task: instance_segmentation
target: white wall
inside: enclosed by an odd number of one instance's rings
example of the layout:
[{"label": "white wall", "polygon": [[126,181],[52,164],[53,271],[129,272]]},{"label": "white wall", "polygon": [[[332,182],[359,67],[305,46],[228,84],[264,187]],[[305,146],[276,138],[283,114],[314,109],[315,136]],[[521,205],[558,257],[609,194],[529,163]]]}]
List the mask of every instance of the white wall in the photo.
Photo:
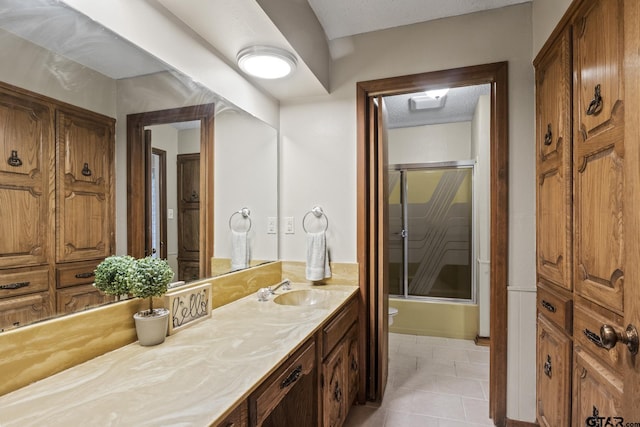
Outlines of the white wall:
[{"label": "white wall", "polygon": [[471,122],[459,122],[455,123],[437,124],[433,125],[388,129],[389,151],[389,164],[401,164],[448,161],[467,160],[471,158],[470,152],[471,134]]},{"label": "white wall", "polygon": [[251,228],[248,236],[251,260],[274,260],[278,258],[277,247],[277,234],[267,234],[267,218],[278,216],[277,195],[277,132],[262,122],[248,115],[229,110],[216,116],[215,129],[216,140],[214,162],[214,186],[215,196],[214,217],[214,252],[217,258],[231,258],[231,233],[229,222],[231,215],[244,207],[250,208]]},{"label": "white wall", "polygon": [[533,57],[535,57],[548,38],[551,33],[570,5],[571,0],[532,0],[533,42]]},{"label": "white wall", "polygon": [[481,95],[475,109],[473,119],[471,123],[471,136],[472,156],[476,161],[474,184],[474,206],[476,214],[475,221],[476,239],[475,243],[476,249],[475,253],[476,259],[476,281],[478,288],[479,322],[479,336],[487,338],[490,334],[490,240],[490,118],[490,109],[491,105],[489,95]]},{"label": "white wall", "polygon": [[[523,289],[535,289],[534,160],[534,117],[531,4],[527,4],[369,33],[333,41],[331,47],[335,60],[332,71],[332,91],[330,95],[281,103],[280,117],[282,161],[280,191],[281,216],[295,216],[299,230],[299,219],[315,204],[322,204],[330,220],[328,242],[334,262],[356,262],[356,83],[355,82],[502,61],[509,61],[509,232],[509,268],[508,285]],[[508,417],[525,421],[535,421],[535,361],[523,355],[512,339],[509,344],[508,355],[510,361],[522,360],[521,372],[508,371]],[[305,260],[305,246],[303,233],[281,236],[281,258],[289,260]],[[509,325],[523,325],[518,331],[523,340],[535,346],[535,316],[527,314],[523,322],[517,323],[524,312],[514,312],[509,308]],[[535,294],[527,301],[535,308]]]}]

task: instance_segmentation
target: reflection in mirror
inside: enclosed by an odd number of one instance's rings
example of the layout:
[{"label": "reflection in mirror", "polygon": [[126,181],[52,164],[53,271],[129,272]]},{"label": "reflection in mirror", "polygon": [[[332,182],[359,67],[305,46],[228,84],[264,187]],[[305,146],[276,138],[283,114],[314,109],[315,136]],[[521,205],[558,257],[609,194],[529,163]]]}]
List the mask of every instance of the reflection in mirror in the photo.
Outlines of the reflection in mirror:
[{"label": "reflection in mirror", "polygon": [[[0,135],[33,135],[33,150],[15,149],[0,140],[0,150],[9,158],[14,150],[28,171],[9,166],[0,170],[0,199],[13,201],[22,198],[20,203],[4,203],[0,208],[0,232],[4,242],[0,247],[0,331],[64,313],[86,309],[106,300],[91,284],[93,269],[107,254],[128,254],[129,234],[126,218],[131,211],[127,198],[127,115],[211,103],[215,105],[215,132],[211,154],[215,169],[206,185],[211,207],[206,209],[211,246],[204,264],[198,263],[198,278],[204,277],[202,271],[220,274],[231,271],[231,239],[228,220],[232,213],[245,206],[250,207],[253,224],[248,237],[251,264],[278,258],[277,238],[267,230],[268,219],[277,217],[277,131],[90,20],[55,0],[3,0],[0,6],[0,48],[7,59],[0,66]],[[161,147],[161,134],[167,130],[154,123],[149,125],[155,150],[149,152],[150,188],[148,197],[155,208],[149,222],[157,232],[150,234],[157,256],[168,257],[180,278],[180,233],[171,225],[179,222],[179,203],[169,193],[178,187],[178,178],[168,176],[178,169],[178,156],[198,152],[167,144]],[[62,162],[66,143],[87,148],[86,140],[100,141],[100,148],[89,152],[90,160]],[[170,132],[194,141],[199,129],[174,129]],[[202,254],[202,220],[188,230],[197,240]],[[28,176],[30,189],[16,191],[15,178],[24,183]],[[70,178],[81,184],[65,193],[61,190]],[[40,206],[19,212],[11,210],[12,206]],[[79,240],[78,245],[60,243],[66,238]],[[87,187],[96,193],[96,197],[86,197]],[[134,166],[144,168],[146,162],[140,161]],[[83,246],[90,255],[79,255]],[[45,195],[36,202],[32,195]],[[87,155],[79,148],[78,158]],[[147,199],[144,191],[136,197]],[[7,238],[19,234],[24,238]],[[175,151],[175,160],[168,156]]]}]

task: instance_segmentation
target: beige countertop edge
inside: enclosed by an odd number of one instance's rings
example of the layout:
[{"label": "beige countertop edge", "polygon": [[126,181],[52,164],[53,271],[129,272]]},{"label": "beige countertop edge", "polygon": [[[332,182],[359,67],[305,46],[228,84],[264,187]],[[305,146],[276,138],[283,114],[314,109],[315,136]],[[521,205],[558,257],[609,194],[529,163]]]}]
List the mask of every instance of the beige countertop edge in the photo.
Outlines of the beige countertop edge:
[{"label": "beige countertop edge", "polygon": [[76,423],[99,426],[131,425],[211,425],[221,420],[250,394],[357,292],[358,286],[336,285],[313,286],[308,284],[293,283],[293,290],[316,288],[331,291],[331,296],[322,308],[278,305],[272,301],[258,302],[254,294],[214,310],[211,317],[168,337],[162,345],[151,347],[140,347],[136,342],[0,397],[0,426],[57,425],[64,426]]}]

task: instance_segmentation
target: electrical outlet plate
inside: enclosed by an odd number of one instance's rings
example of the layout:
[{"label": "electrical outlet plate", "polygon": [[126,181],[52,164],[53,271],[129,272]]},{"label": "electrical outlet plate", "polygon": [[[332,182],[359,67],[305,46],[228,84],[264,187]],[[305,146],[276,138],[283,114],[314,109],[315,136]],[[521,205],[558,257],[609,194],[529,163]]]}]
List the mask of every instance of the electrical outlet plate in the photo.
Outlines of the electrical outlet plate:
[{"label": "electrical outlet plate", "polygon": [[267,222],[267,234],[277,234],[277,218],[275,217],[268,217]]}]

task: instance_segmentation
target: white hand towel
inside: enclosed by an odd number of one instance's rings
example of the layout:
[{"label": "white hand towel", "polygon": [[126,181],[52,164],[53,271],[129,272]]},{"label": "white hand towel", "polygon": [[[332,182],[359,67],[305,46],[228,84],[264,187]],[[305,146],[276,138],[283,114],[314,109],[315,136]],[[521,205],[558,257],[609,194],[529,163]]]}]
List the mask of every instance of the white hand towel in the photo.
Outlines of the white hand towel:
[{"label": "white hand towel", "polygon": [[241,269],[248,268],[249,256],[247,241],[247,232],[239,232],[232,230],[231,255],[231,270],[234,271]]},{"label": "white hand towel", "polygon": [[306,279],[310,281],[319,281],[331,277],[331,273],[328,256],[326,242],[326,236],[324,231],[316,233],[307,233],[307,254],[306,275]]}]

